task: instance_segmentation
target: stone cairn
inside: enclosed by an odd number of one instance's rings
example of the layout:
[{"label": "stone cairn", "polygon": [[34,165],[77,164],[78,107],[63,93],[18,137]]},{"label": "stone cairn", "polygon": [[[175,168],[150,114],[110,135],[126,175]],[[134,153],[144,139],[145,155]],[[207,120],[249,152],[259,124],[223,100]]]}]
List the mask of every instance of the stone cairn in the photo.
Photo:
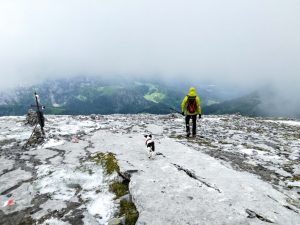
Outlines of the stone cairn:
[{"label": "stone cairn", "polygon": [[30,109],[29,108],[27,115],[26,114],[26,119],[25,123],[26,125],[28,124],[32,126],[34,126],[38,123],[38,119],[37,114],[34,110]]},{"label": "stone cairn", "polygon": [[41,130],[38,124],[38,120],[37,113],[31,109],[29,109],[28,114],[27,112],[25,124],[27,125],[27,124],[31,126],[35,126],[33,131],[32,134],[27,141],[26,145],[24,146],[33,146],[41,144],[44,142],[44,138],[45,138],[41,131]]},{"label": "stone cairn", "polygon": [[27,143],[28,146],[34,146],[42,144],[44,142],[44,138],[45,138],[41,131],[39,127],[35,127],[32,134],[28,140]]}]

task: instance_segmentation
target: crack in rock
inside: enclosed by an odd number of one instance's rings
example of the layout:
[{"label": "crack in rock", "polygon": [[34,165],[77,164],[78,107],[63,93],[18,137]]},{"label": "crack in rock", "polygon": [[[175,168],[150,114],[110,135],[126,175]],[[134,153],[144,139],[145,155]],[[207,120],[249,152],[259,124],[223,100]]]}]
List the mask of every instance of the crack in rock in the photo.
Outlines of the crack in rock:
[{"label": "crack in rock", "polygon": [[23,180],[19,182],[15,185],[14,186],[7,189],[0,193],[0,195],[6,195],[13,191],[14,190],[18,188],[23,184],[25,183],[32,182],[34,180],[33,176],[32,178],[25,180]]},{"label": "crack in rock", "polygon": [[41,210],[40,206],[44,203],[50,198],[47,194],[42,194],[44,195],[37,195],[31,202],[32,206],[31,206],[19,211],[7,214],[0,210],[0,224],[11,225],[17,225],[15,224],[22,225],[28,225],[37,224],[37,221],[30,216],[36,212]]},{"label": "crack in rock", "polygon": [[90,149],[94,148],[94,143],[93,142],[89,140],[88,143],[88,145],[84,147],[84,151],[88,154],[89,153],[88,149]]},{"label": "crack in rock", "polygon": [[119,177],[120,176],[125,180],[129,182],[130,182],[131,177],[133,173],[137,173],[140,171],[138,170],[135,169],[131,170],[127,170],[123,172],[118,172]]},{"label": "crack in rock", "polygon": [[44,223],[47,220],[51,218],[55,218],[60,219],[62,218],[63,221],[74,221],[75,218],[76,222],[71,224],[76,224],[80,225],[83,224],[82,219],[84,218],[83,213],[83,209],[79,209],[82,205],[81,203],[75,202],[68,202],[67,205],[67,207],[60,210],[55,210],[51,212],[39,219],[38,220],[37,222],[40,224]]},{"label": "crack in rock", "polygon": [[[238,171],[246,171],[257,175],[263,180],[275,185],[279,185],[279,184],[280,178],[279,180],[280,175],[274,171],[267,168],[260,164],[255,165],[251,164],[250,164],[240,155],[236,153],[224,151],[221,149],[216,149],[213,151],[204,151],[204,152],[198,147],[192,144],[184,142],[179,142],[197,151],[200,151],[214,158],[223,160],[224,161],[229,163],[232,167],[234,169]],[[198,143],[193,143],[196,144]]]},{"label": "crack in rock", "polygon": [[173,165],[180,171],[181,171],[185,172],[188,176],[200,182],[206,186],[215,190],[220,193],[222,193],[221,190],[216,187],[215,187],[212,185],[203,180],[204,178],[201,179],[201,178],[196,175],[195,174],[195,173],[178,165],[176,164],[171,164]]},{"label": "crack in rock", "polygon": [[257,218],[262,221],[265,222],[270,223],[274,223],[274,222],[264,217],[249,209],[246,209],[246,213],[248,214],[248,218]]},{"label": "crack in rock", "polygon": [[157,156],[161,156],[165,158],[167,157],[163,154],[164,153],[158,152],[156,154]]},{"label": "crack in rock", "polygon": [[[296,210],[290,206],[286,205],[281,205],[286,208],[287,208],[287,209],[292,211],[298,214],[299,214],[299,211]],[[281,204],[281,203],[269,195],[266,196],[268,197],[274,201],[280,204]]]},{"label": "crack in rock", "polygon": [[7,169],[3,170],[3,172],[4,173],[0,174],[0,177],[6,174],[7,173],[14,171],[15,169],[19,169],[14,167],[11,169]]},{"label": "crack in rock", "polygon": [[46,149],[57,152],[57,154],[46,159],[46,162],[49,164],[51,164],[50,160],[56,158],[57,156],[61,156],[64,161],[65,159],[65,150],[63,150],[55,148],[50,147]]},{"label": "crack in rock", "polygon": [[298,214],[299,214],[299,211],[298,211],[294,209],[290,206],[286,205],[283,205],[283,207],[287,208],[287,209],[292,211]]}]

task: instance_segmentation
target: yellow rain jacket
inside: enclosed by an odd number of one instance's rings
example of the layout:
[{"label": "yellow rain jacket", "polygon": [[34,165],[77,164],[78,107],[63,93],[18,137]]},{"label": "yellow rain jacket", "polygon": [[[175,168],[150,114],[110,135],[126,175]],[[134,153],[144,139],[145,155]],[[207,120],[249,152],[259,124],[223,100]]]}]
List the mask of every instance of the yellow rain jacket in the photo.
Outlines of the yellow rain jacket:
[{"label": "yellow rain jacket", "polygon": [[[186,116],[187,115],[196,115],[201,114],[200,99],[197,95],[194,87],[191,87],[189,92],[187,96],[186,95],[182,102],[181,107],[182,105],[182,112],[184,112]],[[193,113],[188,112],[187,108],[187,104],[188,96],[194,97],[195,96],[196,96],[196,100],[197,108],[195,112]]]}]

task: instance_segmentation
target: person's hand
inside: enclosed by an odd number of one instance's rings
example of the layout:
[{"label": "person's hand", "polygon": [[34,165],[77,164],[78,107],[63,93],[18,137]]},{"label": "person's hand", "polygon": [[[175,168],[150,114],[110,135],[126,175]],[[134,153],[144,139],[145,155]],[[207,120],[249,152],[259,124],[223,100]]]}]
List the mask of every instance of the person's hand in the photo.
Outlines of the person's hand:
[{"label": "person's hand", "polygon": [[180,113],[184,116],[184,112]]},{"label": "person's hand", "polygon": [[199,113],[199,120],[202,116],[201,113],[200,115]]}]

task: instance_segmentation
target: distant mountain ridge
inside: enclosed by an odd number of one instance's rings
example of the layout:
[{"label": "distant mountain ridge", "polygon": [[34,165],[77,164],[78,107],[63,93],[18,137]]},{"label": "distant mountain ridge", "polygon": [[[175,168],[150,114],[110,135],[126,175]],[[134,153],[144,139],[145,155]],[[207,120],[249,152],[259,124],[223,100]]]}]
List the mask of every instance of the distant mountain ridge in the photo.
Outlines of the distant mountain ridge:
[{"label": "distant mountain ridge", "polygon": [[[41,103],[46,106],[46,113],[51,114],[68,114],[72,115],[83,114],[108,114],[119,113],[124,114],[133,113],[145,113],[164,114],[172,112],[170,107],[180,110],[180,105],[183,98],[188,93],[188,87],[184,88],[165,84],[161,82],[140,81],[121,79],[107,79],[84,77],[79,77],[70,79],[50,80],[31,87],[16,89],[14,93],[0,95],[0,115],[25,115],[30,105],[34,103],[33,94],[36,90],[41,98]],[[199,88],[201,95],[202,104],[207,105],[211,102],[219,102],[218,99],[207,91]]]},{"label": "distant mountain ridge", "polygon": [[280,117],[300,119],[300,102],[295,101],[295,99],[288,99],[285,101],[282,100],[282,97],[278,97],[275,90],[266,88],[261,90],[255,91],[247,95],[236,98],[231,100],[227,100],[220,103],[211,105],[204,108],[204,114],[233,114],[238,113],[245,116],[250,116],[273,117]]},{"label": "distant mountain ridge", "polygon": [[258,92],[254,92],[254,93],[231,100],[225,101],[221,103],[208,106],[204,109],[205,113],[210,114],[232,114],[239,113],[243,115],[252,116],[262,115],[261,114],[261,112],[259,108],[261,101],[260,96]]},{"label": "distant mountain ridge", "polygon": [[[18,88],[12,92],[8,93],[0,93],[0,116],[15,115],[25,115],[34,101],[33,94],[36,90],[41,98],[42,104],[46,106],[45,114],[70,115],[105,114],[113,114],[117,113],[122,114],[150,113],[155,114],[167,114],[173,112],[170,108],[181,111],[181,101],[188,92],[189,86],[182,84],[167,84],[163,82],[143,80],[113,79],[106,79],[91,77],[79,77],[70,79],[49,80],[35,86]],[[289,114],[282,110],[277,110],[276,101],[270,103],[269,100],[274,95],[267,90],[257,91],[237,98],[229,99],[224,96],[230,96],[230,90],[226,91],[223,89],[210,85],[195,85],[197,92],[201,99],[201,105],[203,114],[230,114],[239,113],[246,116],[288,116],[300,118],[300,113],[293,113]]]}]

